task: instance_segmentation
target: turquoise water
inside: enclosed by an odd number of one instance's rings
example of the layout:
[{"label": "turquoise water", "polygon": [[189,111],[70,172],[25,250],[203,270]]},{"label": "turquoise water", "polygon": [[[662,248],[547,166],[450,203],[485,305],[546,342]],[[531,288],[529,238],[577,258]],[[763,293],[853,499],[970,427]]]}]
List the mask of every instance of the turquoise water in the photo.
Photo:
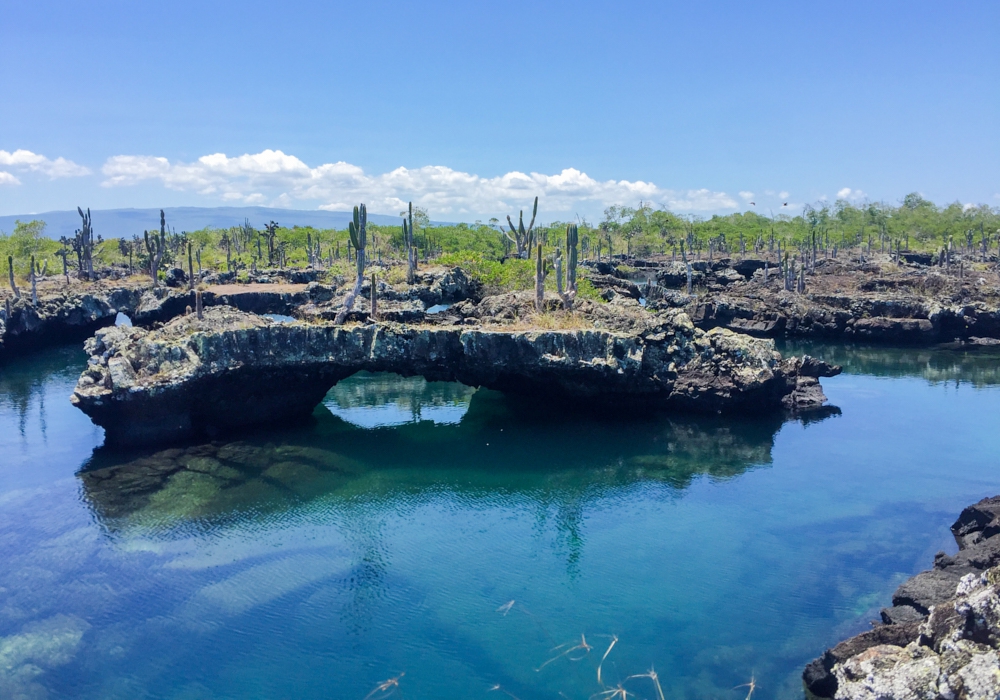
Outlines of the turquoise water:
[{"label": "turquoise water", "polygon": [[493,392],[388,376],[359,375],[333,389],[307,426],[274,432],[258,431],[240,441],[125,454],[101,449],[102,435],[67,399],[86,357],[76,349],[55,350],[0,368],[0,698],[289,698],[587,698],[621,683],[638,697],[657,697],[649,678],[629,678],[655,668],[667,698],[745,698],[752,677],[757,698],[801,698],[800,668],[831,643],[866,628],[901,580],[928,565],[938,549],[955,550],[947,528],[965,504],[999,492],[1000,355],[991,352],[798,347],[845,363],[849,372],[823,383],[840,414],[804,424],[769,418],[608,417],[594,410],[571,416],[545,402],[513,403]]}]

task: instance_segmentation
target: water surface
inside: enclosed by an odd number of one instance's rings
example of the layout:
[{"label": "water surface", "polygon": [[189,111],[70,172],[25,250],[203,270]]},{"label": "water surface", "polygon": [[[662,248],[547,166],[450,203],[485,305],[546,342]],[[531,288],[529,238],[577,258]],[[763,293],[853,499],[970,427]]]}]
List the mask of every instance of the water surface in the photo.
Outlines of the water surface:
[{"label": "water surface", "polygon": [[0,369],[0,697],[217,699],[222,698],[585,698],[622,683],[639,697],[655,697],[649,678],[628,678],[654,668],[670,698],[743,698],[753,677],[760,698],[801,698],[801,666],[840,638],[865,629],[904,578],[929,565],[936,550],[955,550],[947,529],[963,505],[1000,491],[997,463],[1000,373],[996,351],[902,350],[800,346],[795,349],[844,363],[846,374],[822,381],[839,413],[813,422],[658,415],[615,417],[593,410],[572,414],[545,399],[516,403],[494,392],[385,375],[357,375],[333,389],[307,425],[222,442],[125,453],[102,448],[103,433],[67,401],[86,356],[76,348],[52,350]]}]

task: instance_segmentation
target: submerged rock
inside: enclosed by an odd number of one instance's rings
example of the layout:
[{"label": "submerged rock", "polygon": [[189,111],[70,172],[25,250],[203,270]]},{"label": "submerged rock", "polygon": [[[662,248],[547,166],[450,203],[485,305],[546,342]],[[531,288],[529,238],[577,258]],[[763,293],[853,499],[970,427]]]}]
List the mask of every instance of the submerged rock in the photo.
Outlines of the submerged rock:
[{"label": "submerged rock", "polygon": [[1000,538],[993,539],[999,530],[1000,497],[992,497],[965,509],[951,529],[961,550],[954,558],[940,552],[935,558],[935,567],[904,582],[893,596],[893,607],[881,610],[882,625],[838,644],[808,665],[803,674],[805,689],[811,697],[845,700],[995,700],[1000,696],[1000,554]]},{"label": "submerged rock", "polygon": [[85,346],[91,357],[71,401],[106,430],[108,443],[152,443],[307,417],[333,384],[361,370],[391,372],[541,397],[546,400],[579,399],[633,409],[648,402],[701,411],[779,409],[783,404],[799,409],[816,407],[824,401],[814,375],[831,376],[840,370],[812,360],[805,376],[801,359],[782,360],[771,342],[718,329],[706,333],[695,328],[684,313],[673,311],[653,316],[638,308],[602,305],[591,327],[566,330],[515,330],[484,326],[416,326],[394,323],[340,326],[329,323],[281,323],[223,306],[206,310],[203,321],[191,316],[178,318],[156,331],[121,326],[100,331]]}]

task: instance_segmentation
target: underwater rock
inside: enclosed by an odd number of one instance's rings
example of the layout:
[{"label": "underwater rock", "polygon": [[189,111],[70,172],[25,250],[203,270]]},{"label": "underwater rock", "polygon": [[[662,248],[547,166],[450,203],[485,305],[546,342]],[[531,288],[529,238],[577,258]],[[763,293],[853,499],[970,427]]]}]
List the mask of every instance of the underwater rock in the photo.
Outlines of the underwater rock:
[{"label": "underwater rock", "polygon": [[893,607],[881,610],[882,625],[842,642],[809,664],[802,675],[808,696],[843,700],[996,700],[1000,693],[1000,567],[994,552],[1000,551],[1000,538],[992,539],[997,533],[997,515],[1000,511],[1000,497],[992,497],[966,508],[951,528],[961,552],[953,558],[940,553],[935,558],[935,568],[919,573],[900,586],[893,596]]},{"label": "underwater rock", "polygon": [[[510,330],[460,326],[430,327],[391,323],[339,326],[328,323],[281,323],[226,307],[209,308],[200,321],[194,315],[177,318],[159,330],[119,327],[101,330],[85,346],[91,357],[71,400],[105,430],[108,443],[152,443],[306,418],[335,383],[361,370],[388,372],[545,397],[549,400],[572,399],[632,409],[646,402],[705,412],[779,409],[787,396],[798,397],[785,404],[798,408],[815,407],[821,399],[818,383],[800,384],[801,359],[782,360],[771,342],[718,329],[706,333],[695,329],[684,313],[673,310],[652,316],[637,307],[601,305],[595,321],[618,330],[596,327],[571,330]],[[808,371],[829,376],[839,371],[815,360]]]}]

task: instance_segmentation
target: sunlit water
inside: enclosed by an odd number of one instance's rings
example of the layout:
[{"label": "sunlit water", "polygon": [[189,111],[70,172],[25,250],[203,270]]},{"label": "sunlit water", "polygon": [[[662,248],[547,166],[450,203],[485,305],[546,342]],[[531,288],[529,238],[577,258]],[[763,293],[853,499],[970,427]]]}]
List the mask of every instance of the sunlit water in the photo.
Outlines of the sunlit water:
[{"label": "sunlit water", "polygon": [[849,373],[823,382],[830,399],[843,412],[813,423],[652,415],[614,419],[595,410],[572,416],[540,395],[531,405],[509,403],[496,393],[396,377],[360,375],[333,389],[307,426],[277,432],[257,431],[243,440],[129,455],[104,451],[101,432],[67,400],[85,358],[77,349],[56,350],[0,367],[0,698],[289,698],[585,698],[622,683],[639,697],[655,697],[649,678],[628,678],[655,668],[668,698],[745,698],[752,677],[758,698],[801,698],[800,668],[827,646],[867,627],[901,580],[928,565],[937,549],[955,550],[947,528],[964,505],[999,491],[1000,356],[995,353],[805,347],[845,364]]}]

